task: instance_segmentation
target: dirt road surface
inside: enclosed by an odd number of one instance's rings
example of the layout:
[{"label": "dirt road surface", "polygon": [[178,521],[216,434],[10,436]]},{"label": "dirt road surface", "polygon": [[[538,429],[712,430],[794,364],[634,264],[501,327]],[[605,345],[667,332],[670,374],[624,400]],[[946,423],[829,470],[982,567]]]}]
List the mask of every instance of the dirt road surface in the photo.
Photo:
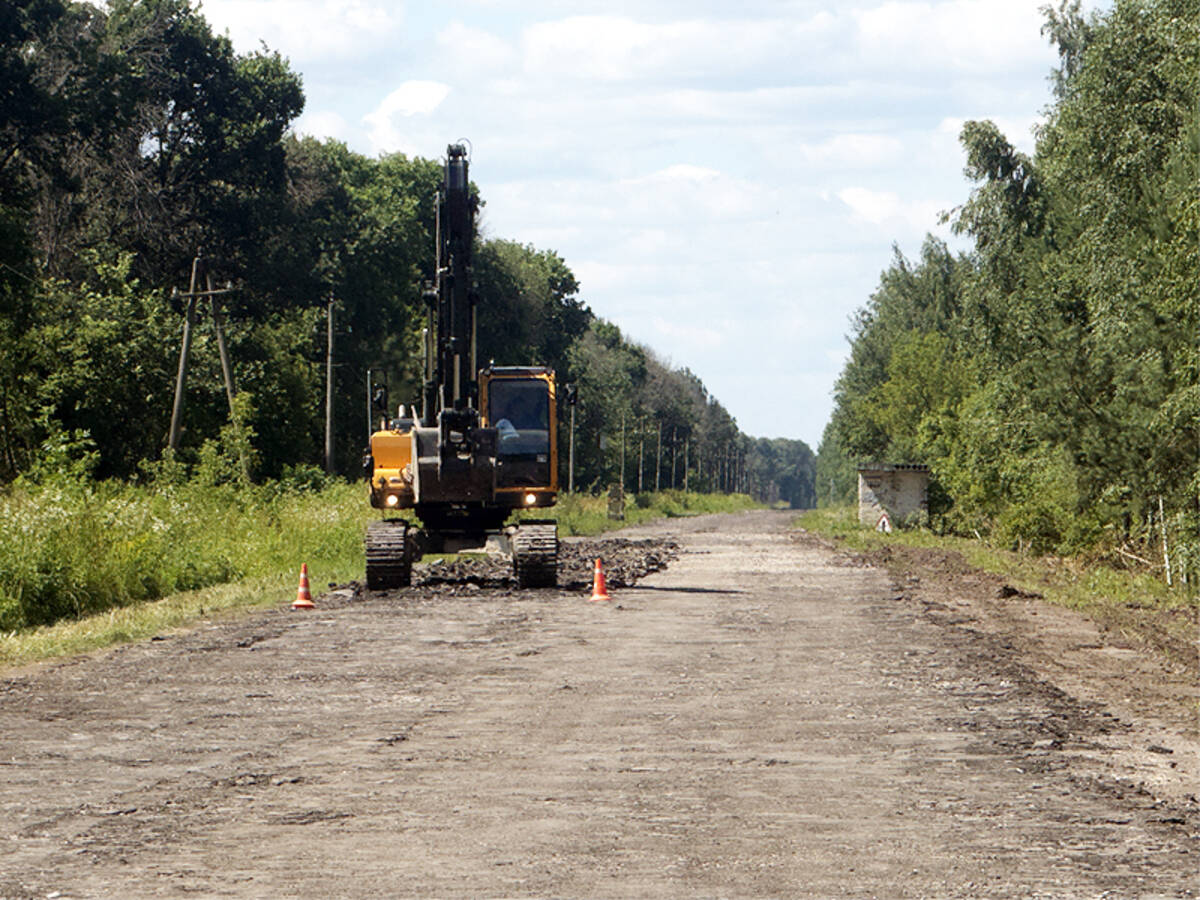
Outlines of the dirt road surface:
[{"label": "dirt road surface", "polygon": [[[1165,706],[1139,718],[1135,678],[1113,704],[1061,687],[1018,632],[1006,633],[971,592],[931,599],[882,569],[865,566],[791,529],[788,513],[755,513],[663,523],[637,533],[677,539],[679,553],[666,568],[594,605],[580,591],[516,591],[490,586],[323,599],[316,613],[268,612],[105,653],[0,675],[0,897],[998,897],[1194,897],[1200,892],[1195,733]],[[1056,620],[1064,649],[1087,640],[1087,625]],[[1093,653],[1105,665],[1127,666],[1119,654]]]}]

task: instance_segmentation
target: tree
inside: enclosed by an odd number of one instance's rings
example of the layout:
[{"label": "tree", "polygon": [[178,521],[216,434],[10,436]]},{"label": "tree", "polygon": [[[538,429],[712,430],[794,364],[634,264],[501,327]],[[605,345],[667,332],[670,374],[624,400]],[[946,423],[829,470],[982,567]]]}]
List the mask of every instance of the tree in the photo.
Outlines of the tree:
[{"label": "tree", "polygon": [[[1060,50],[1054,98],[1033,157],[1019,152],[990,122],[968,122],[962,133],[968,175],[976,183],[965,203],[951,214],[956,230],[974,239],[973,253],[948,267],[926,252],[915,267],[898,257],[855,321],[850,359],[837,384],[835,410],[819,456],[820,475],[837,479],[852,459],[885,454],[928,462],[945,499],[945,524],[993,533],[1014,544],[1063,551],[1146,539],[1146,519],[1161,496],[1183,558],[1200,566],[1200,474],[1200,367],[1196,337],[1200,330],[1200,234],[1198,85],[1194,74],[1200,67],[1200,4],[1195,0],[1119,0],[1110,12],[1083,19],[1076,1],[1046,9],[1048,35]],[[930,284],[947,284],[949,304],[934,302]]]}]

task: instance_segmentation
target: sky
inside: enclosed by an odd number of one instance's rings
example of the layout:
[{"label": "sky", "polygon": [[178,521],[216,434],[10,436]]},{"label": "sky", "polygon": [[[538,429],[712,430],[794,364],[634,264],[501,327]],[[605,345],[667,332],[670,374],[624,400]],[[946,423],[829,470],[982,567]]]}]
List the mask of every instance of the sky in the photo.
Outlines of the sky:
[{"label": "sky", "polygon": [[[970,189],[958,136],[965,120],[991,118],[1018,148],[1032,151],[1035,127],[1051,100],[1049,75],[1057,54],[1041,34],[1043,0],[794,0],[591,2],[580,0],[459,0],[415,3],[372,0],[205,0],[199,8],[218,33],[228,33],[240,53],[267,47],[284,55],[303,80],[308,103],[295,131],[337,140],[368,156],[397,152],[440,160],[448,143],[466,139],[471,147],[471,175],[486,203],[480,222],[483,234],[557,251],[576,275],[589,308],[675,366],[690,368],[751,436],[802,439],[815,450],[832,410],[834,383],[847,356],[850,316],[866,303],[897,248],[914,259],[927,233],[967,250],[938,218],[964,201]],[[1085,10],[1107,7],[1098,0],[1085,0]]]}]

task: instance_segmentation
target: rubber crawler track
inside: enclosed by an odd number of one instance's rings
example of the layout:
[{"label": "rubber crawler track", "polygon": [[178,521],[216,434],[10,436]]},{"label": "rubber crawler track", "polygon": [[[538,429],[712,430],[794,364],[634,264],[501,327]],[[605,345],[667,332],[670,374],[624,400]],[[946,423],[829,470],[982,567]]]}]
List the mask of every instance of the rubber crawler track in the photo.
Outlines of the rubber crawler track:
[{"label": "rubber crawler track", "polygon": [[556,523],[543,524],[521,524],[512,540],[514,572],[520,588],[554,587],[557,583],[558,543]]},{"label": "rubber crawler track", "polygon": [[408,523],[401,521],[377,521],[369,524],[365,539],[367,587],[371,590],[385,590],[409,586],[411,582],[412,562],[409,544]]}]

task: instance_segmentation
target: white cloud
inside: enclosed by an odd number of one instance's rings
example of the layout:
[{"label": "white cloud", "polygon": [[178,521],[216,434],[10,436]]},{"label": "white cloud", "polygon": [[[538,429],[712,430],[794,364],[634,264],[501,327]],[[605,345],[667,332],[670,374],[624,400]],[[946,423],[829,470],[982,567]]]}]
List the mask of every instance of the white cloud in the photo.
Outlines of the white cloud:
[{"label": "white cloud", "polygon": [[901,70],[994,72],[1009,70],[1051,57],[1043,42],[1029,38],[1037,34],[1043,20],[1040,12],[1041,0],[949,0],[945,2],[906,2],[902,0],[890,0],[882,5],[850,13],[857,25],[857,53],[876,65]]},{"label": "white cloud", "polygon": [[344,141],[350,134],[351,130],[345,119],[338,112],[326,110],[306,110],[301,117],[293,123],[293,129],[297,134],[311,136],[319,139],[332,138]]},{"label": "white cloud", "polygon": [[628,212],[637,220],[665,220],[677,226],[696,227],[708,222],[741,218],[757,213],[757,187],[749,182],[730,177],[712,168],[690,164],[674,164],[646,176],[623,180],[615,186],[624,196]]},{"label": "white cloud", "polygon": [[877,192],[861,187],[849,187],[837,192],[838,198],[849,207],[860,217],[873,224],[881,224],[900,215],[902,210],[902,205],[898,194],[889,191]]},{"label": "white cloud", "polygon": [[796,152],[797,159],[805,165],[824,168],[836,168],[840,169],[884,166],[894,164],[903,154],[904,143],[896,136],[884,134],[839,134],[818,143],[801,145]]},{"label": "white cloud", "polygon": [[485,30],[471,27],[457,21],[451,23],[439,32],[436,39],[439,49],[454,61],[455,72],[487,73],[493,80],[498,73],[508,69],[517,62],[517,50],[507,41]]},{"label": "white cloud", "polygon": [[[698,230],[721,227],[761,216],[765,205],[761,186],[705,166],[688,163],[675,163],[653,172],[629,178],[537,178],[489,185],[488,227],[501,220],[507,228],[520,228],[520,239],[534,241],[536,236],[549,237],[552,245],[568,235],[554,230],[554,223],[590,222],[590,228],[568,225],[574,233],[596,241],[599,228],[627,243],[621,252],[640,258],[649,255],[687,252]],[[481,178],[485,169],[475,168],[472,177]],[[514,221],[513,211],[523,211],[519,221]]]},{"label": "white cloud", "polygon": [[330,59],[344,59],[362,55],[367,49],[384,44],[392,38],[403,20],[402,7],[396,3],[373,3],[368,0],[204,0],[201,11],[217,32],[227,31],[240,53],[256,50],[263,42],[296,62]]},{"label": "white cloud", "polygon": [[652,23],[621,16],[595,15],[575,16],[532,24],[521,35],[525,70],[532,74],[584,80],[623,81],[666,75],[675,81],[724,73],[759,69],[766,65],[805,59],[837,25],[836,19],[825,11],[807,20],[792,19],[708,20],[697,19]]},{"label": "white cloud", "polygon": [[904,201],[897,193],[890,191],[876,191],[860,186],[851,186],[838,191],[836,196],[862,220],[877,226],[886,226],[894,230],[899,227],[904,233],[894,235],[895,238],[919,236],[929,231],[935,231],[939,215],[945,205],[924,197],[918,200]]},{"label": "white cloud", "polygon": [[675,164],[643,178],[629,180],[630,184],[647,183],[665,183],[682,181],[696,183],[712,182],[720,177],[720,172],[710,168],[687,164]]},{"label": "white cloud", "polygon": [[725,343],[725,334],[723,330],[711,326],[679,319],[669,319],[657,315],[653,320],[653,325],[657,332],[675,342],[701,350],[716,350]]},{"label": "white cloud", "polygon": [[410,129],[399,120],[432,114],[452,91],[449,85],[433,81],[406,81],[386,96],[376,109],[364,116],[364,121],[369,127],[369,139],[376,152],[391,152],[399,150],[408,153],[416,152],[417,145],[413,145]]}]

